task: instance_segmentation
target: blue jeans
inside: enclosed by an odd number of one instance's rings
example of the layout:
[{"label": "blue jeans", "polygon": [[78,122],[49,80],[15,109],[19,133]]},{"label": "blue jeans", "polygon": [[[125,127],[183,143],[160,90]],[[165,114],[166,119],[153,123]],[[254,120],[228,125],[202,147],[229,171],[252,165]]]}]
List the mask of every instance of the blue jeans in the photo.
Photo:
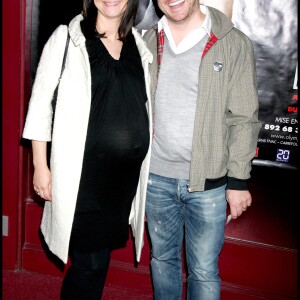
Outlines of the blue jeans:
[{"label": "blue jeans", "polygon": [[188,273],[187,280],[187,300],[215,300],[220,299],[220,278],[218,272],[218,258],[224,242],[224,232],[226,217],[226,207],[225,186],[202,192],[188,192],[189,180],[174,179],[150,174],[148,182],[146,207],[147,221],[152,247],[151,252],[151,269],[155,300],[182,300],[182,248],[183,238],[185,238],[185,248]]}]

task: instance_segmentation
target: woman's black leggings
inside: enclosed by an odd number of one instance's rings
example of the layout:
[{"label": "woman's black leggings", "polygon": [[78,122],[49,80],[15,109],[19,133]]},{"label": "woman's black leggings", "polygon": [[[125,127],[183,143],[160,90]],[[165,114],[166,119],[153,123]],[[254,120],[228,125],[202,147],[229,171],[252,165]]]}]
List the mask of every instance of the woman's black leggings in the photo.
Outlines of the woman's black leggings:
[{"label": "woman's black leggings", "polygon": [[65,277],[63,281],[61,292],[61,300],[100,300],[101,298],[110,261],[110,249],[106,248],[96,253],[80,253],[76,251],[72,250],[70,251],[71,265],[67,272]]}]

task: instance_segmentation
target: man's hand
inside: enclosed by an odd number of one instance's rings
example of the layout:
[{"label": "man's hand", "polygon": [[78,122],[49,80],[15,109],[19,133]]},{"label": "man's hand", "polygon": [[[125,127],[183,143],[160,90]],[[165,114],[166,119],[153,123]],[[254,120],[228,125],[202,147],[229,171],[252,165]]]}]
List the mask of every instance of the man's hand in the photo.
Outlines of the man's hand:
[{"label": "man's hand", "polygon": [[230,189],[226,190],[226,198],[228,202],[230,207],[230,211],[232,219],[236,219],[237,217],[241,216],[242,213],[245,212],[252,202],[252,198],[250,192],[247,190],[228,190]]}]

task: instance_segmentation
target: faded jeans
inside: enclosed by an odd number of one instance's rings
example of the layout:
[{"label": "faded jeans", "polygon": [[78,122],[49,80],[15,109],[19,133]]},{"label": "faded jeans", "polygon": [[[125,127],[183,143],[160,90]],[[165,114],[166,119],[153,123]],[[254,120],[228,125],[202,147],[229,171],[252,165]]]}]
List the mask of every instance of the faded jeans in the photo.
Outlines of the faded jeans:
[{"label": "faded jeans", "polygon": [[188,192],[189,180],[176,179],[150,174],[148,182],[146,207],[147,221],[152,247],[151,252],[151,270],[155,300],[182,300],[182,244],[185,237],[185,246],[187,270],[187,300],[220,300],[220,280],[218,266],[218,258],[224,242],[224,232],[226,216],[226,204],[225,189],[226,185],[202,192]]}]

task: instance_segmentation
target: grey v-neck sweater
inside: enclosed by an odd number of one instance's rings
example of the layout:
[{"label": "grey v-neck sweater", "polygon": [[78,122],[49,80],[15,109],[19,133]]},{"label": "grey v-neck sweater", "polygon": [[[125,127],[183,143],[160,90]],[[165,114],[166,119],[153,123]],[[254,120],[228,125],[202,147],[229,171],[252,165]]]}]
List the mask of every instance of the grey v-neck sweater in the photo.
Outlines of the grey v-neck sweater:
[{"label": "grey v-neck sweater", "polygon": [[162,176],[181,179],[189,179],[189,175],[192,147],[192,142],[195,114],[198,89],[198,77],[202,53],[207,40],[203,38],[200,42],[190,49],[180,54],[176,54],[171,50],[167,38],[165,42],[163,56],[159,74],[159,78],[155,97],[154,138],[153,140],[150,172]]}]

